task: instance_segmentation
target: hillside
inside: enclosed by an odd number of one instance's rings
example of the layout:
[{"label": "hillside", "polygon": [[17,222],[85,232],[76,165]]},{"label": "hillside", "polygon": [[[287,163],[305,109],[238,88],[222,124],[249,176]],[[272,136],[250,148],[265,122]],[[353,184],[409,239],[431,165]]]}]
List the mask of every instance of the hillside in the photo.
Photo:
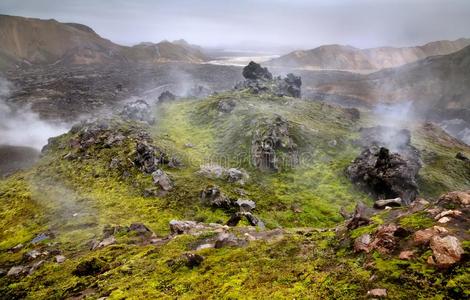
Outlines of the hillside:
[{"label": "hillside", "polygon": [[[151,298],[309,298],[350,299],[386,294],[393,299],[424,297],[461,298],[468,296],[468,220],[458,214],[468,214],[468,208],[457,206],[446,224],[437,223],[436,214],[444,211],[443,205],[435,202],[444,192],[467,189],[470,184],[470,164],[454,157],[458,151],[470,156],[470,149],[431,125],[417,124],[410,129],[411,137],[405,147],[416,150],[422,161],[417,182],[421,196],[412,206],[375,210],[373,216],[362,215],[365,206],[371,207],[376,199],[348,179],[344,171],[363,150],[363,127],[375,126],[374,116],[368,113],[295,98],[276,96],[267,91],[253,93],[256,89],[281,83],[281,79],[250,81],[239,90],[228,91],[202,99],[185,99],[160,103],[152,110],[141,102],[127,107],[117,116],[79,123],[65,134],[50,140],[37,164],[30,169],[0,181],[0,211],[1,217],[0,268],[5,270],[0,278],[0,293],[9,299],[86,298],[94,299]],[[435,244],[441,239],[453,241],[457,248],[452,260],[443,261]],[[440,228],[442,236],[432,233],[432,243],[414,244],[421,231],[433,232]],[[405,250],[412,251],[408,258],[399,258]],[[463,192],[452,198],[470,196]]]},{"label": "hillside", "polygon": [[50,64],[83,65],[126,62],[151,63],[171,61],[199,62],[207,59],[199,50],[188,44],[164,42],[156,44],[145,44],[132,47],[121,46],[101,37],[86,25],[72,23],[61,23],[55,20],[45,20],[4,15],[0,15],[0,68],[8,68],[18,64]]},{"label": "hillside", "polygon": [[339,81],[334,75],[322,81],[311,82],[312,90],[318,93],[324,93],[338,95],[349,96],[361,101],[365,104],[374,104],[378,102],[393,103],[412,101],[414,106],[421,115],[428,116],[454,117],[468,120],[470,107],[470,91],[469,87],[470,79],[470,46],[454,53],[440,56],[435,56],[396,68],[388,69],[365,75],[358,75],[343,73],[343,77]]},{"label": "hillside", "polygon": [[470,44],[470,39],[459,39],[454,41],[437,41],[426,44],[422,46],[398,48],[390,47],[385,47],[366,49],[360,49],[349,46],[337,45],[327,45],[309,50],[299,50],[269,61],[267,65],[283,67],[287,67],[315,69],[353,70],[357,71],[370,70],[376,70],[395,67],[414,62],[421,59],[431,56],[449,54],[460,50]]}]

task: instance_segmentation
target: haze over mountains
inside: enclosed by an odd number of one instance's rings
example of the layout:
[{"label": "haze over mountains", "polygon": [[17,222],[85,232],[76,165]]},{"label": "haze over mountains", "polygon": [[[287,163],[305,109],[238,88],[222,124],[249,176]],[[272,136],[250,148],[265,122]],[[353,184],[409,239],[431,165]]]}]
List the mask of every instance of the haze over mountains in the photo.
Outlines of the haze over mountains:
[{"label": "haze over mountains", "polygon": [[121,46],[101,37],[86,25],[71,23],[61,23],[55,20],[45,20],[4,15],[0,15],[0,68],[6,68],[16,64],[51,64],[55,63],[70,64],[93,64],[117,62],[142,62],[149,63],[173,61],[201,62],[208,59],[199,49],[190,45],[183,41],[177,41],[173,43],[166,41],[158,43],[144,43],[131,47]]},{"label": "haze over mountains", "polygon": [[362,70],[375,70],[400,66],[409,63],[431,56],[450,54],[470,45],[470,39],[462,38],[454,41],[437,41],[428,43],[422,46],[398,48],[394,47],[385,47],[365,49],[359,49],[351,46],[339,45],[326,45],[310,50],[298,50],[269,61],[267,65],[286,67],[317,69],[328,69],[351,70],[359,71]]}]

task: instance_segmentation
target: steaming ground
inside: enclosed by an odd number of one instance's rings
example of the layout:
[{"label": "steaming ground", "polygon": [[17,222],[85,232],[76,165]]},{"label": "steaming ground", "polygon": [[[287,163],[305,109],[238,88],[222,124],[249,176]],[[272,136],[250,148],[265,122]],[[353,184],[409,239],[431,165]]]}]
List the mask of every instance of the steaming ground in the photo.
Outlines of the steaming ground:
[{"label": "steaming ground", "polygon": [[55,124],[41,120],[37,114],[31,111],[29,107],[18,108],[18,109],[13,108],[6,103],[6,99],[10,92],[10,83],[6,80],[0,77],[0,177],[10,174],[18,170],[27,168],[33,164],[39,157],[39,151],[47,142],[48,138],[59,135],[67,131],[68,127],[63,124]]}]

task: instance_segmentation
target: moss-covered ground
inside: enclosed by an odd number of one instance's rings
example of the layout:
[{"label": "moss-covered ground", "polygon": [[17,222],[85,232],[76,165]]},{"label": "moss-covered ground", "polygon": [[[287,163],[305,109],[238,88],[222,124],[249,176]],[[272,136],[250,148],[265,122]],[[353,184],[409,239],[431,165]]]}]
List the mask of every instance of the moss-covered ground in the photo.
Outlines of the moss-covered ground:
[{"label": "moss-covered ground", "polygon": [[[364,298],[368,289],[386,287],[391,299],[401,299],[405,297],[442,299],[458,295],[468,295],[468,265],[443,273],[425,265],[424,259],[403,262],[381,255],[365,256],[352,253],[349,247],[339,245],[332,232],[302,231],[295,228],[332,228],[343,220],[338,212],[343,205],[350,212],[359,200],[371,205],[372,199],[352,185],[344,175],[344,169],[362,150],[352,142],[358,137],[357,129],[368,124],[352,120],[346,110],[314,102],[268,96],[256,96],[241,92],[227,92],[201,100],[183,100],[159,105],[155,108],[156,124],[150,127],[123,122],[113,123],[124,131],[138,125],[151,134],[155,145],[171,156],[179,158],[185,166],[179,168],[163,167],[174,183],[174,189],[162,196],[144,197],[144,190],[153,187],[152,177],[130,167],[127,174],[109,167],[111,160],[117,157],[126,162],[134,150],[136,144],[130,139],[118,146],[90,149],[90,155],[80,160],[65,159],[69,151],[68,142],[75,133],[65,134],[55,141],[34,168],[0,181],[0,267],[8,271],[9,267],[23,263],[23,255],[37,246],[29,242],[41,232],[53,232],[55,237],[41,242],[45,246],[58,248],[67,259],[61,265],[50,259],[31,275],[18,278],[0,276],[0,294],[2,298],[59,299],[75,296],[92,299],[105,296],[111,299],[173,298],[192,299],[285,299],[343,299]],[[229,197],[238,197],[242,188],[244,196],[257,202],[255,213],[269,228],[284,228],[288,233],[284,239],[272,242],[257,241],[241,248],[205,249],[197,252],[206,258],[198,268],[168,266],[167,262],[191,250],[190,246],[198,237],[182,235],[162,246],[129,244],[124,242],[90,252],[90,241],[100,237],[105,225],[128,225],[134,222],[144,223],[160,237],[169,234],[168,222],[173,219],[225,223],[230,215],[221,210],[208,207],[200,201],[200,191],[209,185],[218,185]],[[453,158],[458,151],[470,154],[465,146],[440,140],[425,130],[415,129],[412,143],[425,154],[420,179],[421,196],[431,199],[444,192],[468,188],[470,184],[470,167]],[[289,131],[298,147],[300,161],[295,165],[286,160],[278,172],[256,170],[251,163],[251,140],[256,129],[272,120],[279,115],[290,123]],[[232,184],[220,179],[209,179],[197,174],[200,165],[213,162],[228,167],[244,168],[251,177],[245,185]],[[72,273],[77,264],[99,257],[107,271],[93,276],[77,276]],[[432,221],[420,215],[401,219],[402,225],[417,228],[429,226]],[[233,99],[237,104],[232,112],[224,113],[217,110],[218,102]],[[376,229],[381,220],[377,216],[374,223],[352,234],[358,235]],[[25,245],[20,251],[14,252],[9,249],[19,244]]]}]

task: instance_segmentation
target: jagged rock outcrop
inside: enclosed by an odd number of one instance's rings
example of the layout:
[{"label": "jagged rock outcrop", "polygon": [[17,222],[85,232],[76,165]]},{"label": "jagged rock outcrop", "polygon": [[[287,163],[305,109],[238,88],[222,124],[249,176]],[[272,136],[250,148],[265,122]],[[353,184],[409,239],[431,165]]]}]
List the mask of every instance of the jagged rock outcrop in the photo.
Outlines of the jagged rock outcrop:
[{"label": "jagged rock outcrop", "polygon": [[161,103],[175,100],[176,98],[176,96],[172,93],[169,91],[163,91],[158,98],[158,102]]},{"label": "jagged rock outcrop", "polygon": [[363,151],[353,162],[347,169],[346,173],[352,182],[368,191],[377,199],[401,198],[404,204],[409,204],[414,201],[418,193],[418,187],[416,178],[419,168],[408,160],[397,153],[391,153],[387,148],[381,147],[372,147]]},{"label": "jagged rock outcrop", "polygon": [[301,88],[302,82],[300,77],[290,73],[285,78],[275,77],[269,72],[267,68],[264,68],[260,65],[252,61],[243,70],[243,75],[246,80],[238,83],[235,87],[235,89],[240,90],[247,89],[255,94],[265,93],[275,95],[280,97],[285,96],[300,98],[301,96]]},{"label": "jagged rock outcrop", "polygon": [[[277,116],[274,120],[268,121],[264,124],[260,124],[254,134],[251,148],[252,162],[255,167],[264,170],[279,170],[281,167],[280,163],[290,166],[296,165],[298,162],[298,155],[297,146],[289,132],[289,122],[280,116]],[[284,153],[283,159],[284,161],[279,162],[279,154]]]}]

